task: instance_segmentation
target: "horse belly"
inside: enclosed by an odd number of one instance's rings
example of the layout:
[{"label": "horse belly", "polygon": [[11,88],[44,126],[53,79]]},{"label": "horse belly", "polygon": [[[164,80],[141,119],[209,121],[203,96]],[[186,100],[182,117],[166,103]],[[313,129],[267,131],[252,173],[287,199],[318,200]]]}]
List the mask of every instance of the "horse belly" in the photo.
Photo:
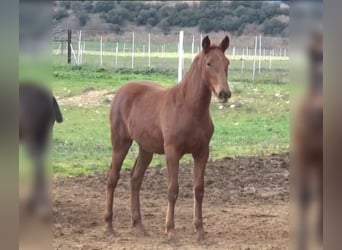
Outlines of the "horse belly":
[{"label": "horse belly", "polygon": [[160,129],[154,123],[153,125],[154,120],[145,120],[144,122],[140,121],[134,121],[130,122],[129,127],[129,131],[132,139],[137,142],[139,146],[143,149],[148,152],[160,154],[164,154],[164,142],[162,134]]}]

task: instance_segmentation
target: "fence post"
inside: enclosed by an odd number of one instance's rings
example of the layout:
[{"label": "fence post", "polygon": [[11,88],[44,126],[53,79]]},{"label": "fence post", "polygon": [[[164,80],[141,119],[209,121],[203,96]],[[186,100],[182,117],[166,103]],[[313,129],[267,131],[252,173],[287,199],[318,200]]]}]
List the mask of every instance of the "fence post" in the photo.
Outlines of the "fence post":
[{"label": "fence post", "polygon": [[150,52],[151,54],[150,39],[150,32],[148,35],[148,66],[150,69],[151,65],[151,57]]},{"label": "fence post", "polygon": [[67,59],[68,64],[72,63],[71,62],[71,29],[68,29],[68,37],[67,48],[68,52]]},{"label": "fence post", "polygon": [[178,55],[179,58],[178,63],[178,84],[182,79],[182,72],[183,64],[182,66],[183,62],[183,40],[184,32],[182,29],[179,34],[179,38]]},{"label": "fence post", "polygon": [[192,45],[192,51],[191,49],[192,53],[192,62],[194,59],[194,36],[193,34]]},{"label": "fence post", "polygon": [[115,61],[115,67],[117,67],[118,57],[118,43],[117,41],[116,48]]},{"label": "fence post", "polygon": [[102,59],[103,55],[103,48],[102,37],[101,35],[100,48],[100,64],[102,67],[103,63],[103,57]]},{"label": "fence post", "polygon": [[261,33],[259,36],[259,59],[258,72],[260,75],[261,71]]},{"label": "fence post", "polygon": [[202,46],[202,42],[203,38],[202,37],[202,32],[200,35],[200,45],[199,43],[201,49]]},{"label": "fence post", "polygon": [[134,67],[134,31],[132,34],[132,63],[131,66],[133,70]]},{"label": "fence post", "polygon": [[255,73],[256,61],[257,45],[257,35],[255,38],[255,47],[254,51],[253,64],[253,75],[252,79],[254,82],[255,77]]},{"label": "fence post", "polygon": [[70,46],[72,53],[74,57],[75,63],[77,63],[77,58],[75,53],[71,44],[70,45]]},{"label": "fence post", "polygon": [[81,37],[82,31],[80,30],[79,34],[78,49],[77,61],[77,65],[81,64],[80,63],[81,51]]},{"label": "fence post", "polygon": [[269,68],[271,71],[272,65],[272,51],[270,48],[269,55]]},{"label": "fence post", "polygon": [[241,63],[241,72],[243,72],[244,68],[244,56],[245,52],[243,48],[242,52]]}]

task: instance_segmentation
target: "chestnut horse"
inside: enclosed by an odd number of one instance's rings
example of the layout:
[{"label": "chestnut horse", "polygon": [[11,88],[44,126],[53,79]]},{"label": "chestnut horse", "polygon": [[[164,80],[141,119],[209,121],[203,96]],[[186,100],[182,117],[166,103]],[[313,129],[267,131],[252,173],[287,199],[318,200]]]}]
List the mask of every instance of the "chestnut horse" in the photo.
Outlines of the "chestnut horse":
[{"label": "chestnut horse", "polygon": [[209,145],[214,129],[209,110],[212,92],[223,102],[227,101],[231,94],[227,81],[229,61],[224,54],[229,45],[229,39],[227,35],[219,45],[211,45],[207,35],[202,41],[202,50],[195,58],[188,71],[180,83],[168,89],[162,87],[152,82],[143,81],[128,83],[117,91],[112,101],[110,113],[111,139],[113,149],[112,160],[108,174],[108,179],[106,195],[106,206],[104,218],[107,230],[112,230],[113,204],[113,195],[119,179],[122,163],[134,139],[139,146],[139,153],[131,173],[131,206],[132,226],[144,231],[140,210],[139,193],[145,171],[152,159],[154,153],[159,154],[165,154],[166,158],[168,178],[168,206],[166,220],[166,230],[169,240],[176,239],[175,232],[174,211],[179,189],[178,179],[179,161],[184,154],[192,154],[194,161],[194,178],[193,183],[194,197],[194,224],[200,240],[204,238],[204,233],[202,215],[202,202],[204,194],[204,173],[209,154]]},{"label": "chestnut horse", "polygon": [[293,142],[294,149],[293,154],[295,162],[295,168],[297,180],[296,185],[298,189],[298,198],[300,210],[298,224],[299,234],[298,249],[308,249],[308,227],[307,222],[309,205],[312,204],[313,196],[314,192],[311,185],[311,180],[315,180],[318,185],[317,191],[319,210],[317,229],[318,240],[322,242],[323,234],[323,73],[322,69],[323,63],[323,38],[321,33],[317,32],[312,37],[309,53],[310,73],[310,82],[307,92],[298,107],[293,124]]}]

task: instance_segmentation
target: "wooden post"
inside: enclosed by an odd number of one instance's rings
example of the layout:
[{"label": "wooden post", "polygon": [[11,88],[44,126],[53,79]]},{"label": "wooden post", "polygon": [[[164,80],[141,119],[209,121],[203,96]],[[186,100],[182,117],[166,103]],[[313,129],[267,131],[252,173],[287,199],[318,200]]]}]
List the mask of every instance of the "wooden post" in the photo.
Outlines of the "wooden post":
[{"label": "wooden post", "polygon": [[269,68],[271,71],[272,65],[272,51],[270,48],[269,55]]},{"label": "wooden post", "polygon": [[68,29],[68,37],[67,48],[68,50],[67,61],[69,65],[71,62],[71,29]]}]

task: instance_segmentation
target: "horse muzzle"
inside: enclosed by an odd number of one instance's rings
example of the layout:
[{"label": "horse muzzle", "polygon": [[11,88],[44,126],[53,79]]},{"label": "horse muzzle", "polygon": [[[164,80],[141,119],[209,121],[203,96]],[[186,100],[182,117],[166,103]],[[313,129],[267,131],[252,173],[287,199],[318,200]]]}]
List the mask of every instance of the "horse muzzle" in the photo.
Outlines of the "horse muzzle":
[{"label": "horse muzzle", "polygon": [[217,94],[219,100],[224,103],[226,103],[231,96],[231,91],[227,90],[229,91],[225,90],[221,90],[218,94],[218,96]]}]

